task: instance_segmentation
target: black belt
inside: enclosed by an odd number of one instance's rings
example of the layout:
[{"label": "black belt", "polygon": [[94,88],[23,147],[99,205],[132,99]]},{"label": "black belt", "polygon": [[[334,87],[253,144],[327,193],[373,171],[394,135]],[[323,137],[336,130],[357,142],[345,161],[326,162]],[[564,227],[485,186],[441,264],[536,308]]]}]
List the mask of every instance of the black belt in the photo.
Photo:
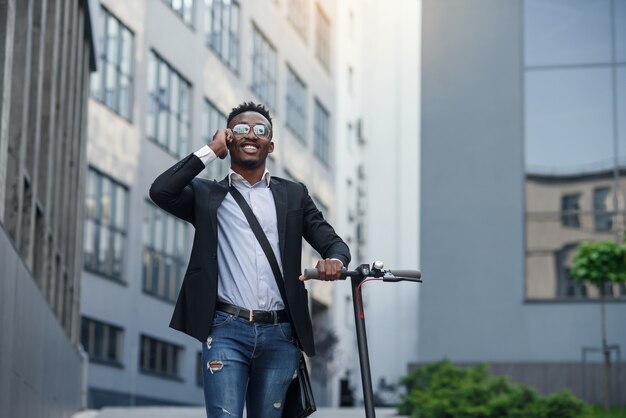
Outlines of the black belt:
[{"label": "black belt", "polygon": [[241,318],[251,322],[262,323],[272,323],[289,322],[288,314],[286,309],[270,311],[256,310],[251,311],[225,302],[218,301],[216,305],[216,309],[223,312],[234,315],[237,318]]}]

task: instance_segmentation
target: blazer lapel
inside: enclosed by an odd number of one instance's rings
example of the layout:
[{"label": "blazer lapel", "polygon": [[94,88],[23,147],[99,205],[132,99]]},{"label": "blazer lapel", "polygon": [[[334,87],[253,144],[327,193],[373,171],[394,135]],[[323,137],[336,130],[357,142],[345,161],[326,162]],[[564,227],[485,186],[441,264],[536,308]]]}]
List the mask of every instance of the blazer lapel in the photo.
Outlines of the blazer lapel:
[{"label": "blazer lapel", "polygon": [[275,202],[277,218],[277,226],[279,238],[279,245],[281,257],[281,260],[285,260],[284,259],[285,236],[287,201],[287,196],[285,184],[272,178],[270,184],[270,188]]},{"label": "blazer lapel", "polygon": [[214,183],[216,187],[214,191],[210,193],[209,198],[209,216],[211,225],[213,230],[214,238],[217,241],[217,209],[221,204],[225,197],[228,192],[228,176],[219,182]]}]

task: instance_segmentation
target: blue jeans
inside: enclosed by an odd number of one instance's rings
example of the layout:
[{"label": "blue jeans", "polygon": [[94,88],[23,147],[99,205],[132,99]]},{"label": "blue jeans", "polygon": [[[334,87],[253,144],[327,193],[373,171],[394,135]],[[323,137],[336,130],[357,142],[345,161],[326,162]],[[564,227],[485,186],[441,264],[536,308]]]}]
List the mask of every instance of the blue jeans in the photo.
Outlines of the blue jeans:
[{"label": "blue jeans", "polygon": [[215,315],[211,334],[203,345],[202,355],[203,371],[203,382],[207,417],[243,417],[244,400],[248,418],[281,418],[286,392],[297,371],[299,351],[295,344],[290,323],[261,324],[248,321],[223,312],[217,311]]}]

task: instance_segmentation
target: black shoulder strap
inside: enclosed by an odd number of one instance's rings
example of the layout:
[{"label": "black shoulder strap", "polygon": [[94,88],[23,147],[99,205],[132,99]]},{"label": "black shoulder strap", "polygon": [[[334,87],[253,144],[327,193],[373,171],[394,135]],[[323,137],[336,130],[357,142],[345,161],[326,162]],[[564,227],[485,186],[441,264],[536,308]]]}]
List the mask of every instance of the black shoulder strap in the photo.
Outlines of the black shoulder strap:
[{"label": "black shoulder strap", "polygon": [[238,190],[234,186],[230,186],[229,191],[242,210],[254,234],[262,248],[268,260],[272,270],[282,298],[286,307],[288,307],[288,303],[284,286],[284,281],[277,260],[265,233],[262,228],[247,202]]}]

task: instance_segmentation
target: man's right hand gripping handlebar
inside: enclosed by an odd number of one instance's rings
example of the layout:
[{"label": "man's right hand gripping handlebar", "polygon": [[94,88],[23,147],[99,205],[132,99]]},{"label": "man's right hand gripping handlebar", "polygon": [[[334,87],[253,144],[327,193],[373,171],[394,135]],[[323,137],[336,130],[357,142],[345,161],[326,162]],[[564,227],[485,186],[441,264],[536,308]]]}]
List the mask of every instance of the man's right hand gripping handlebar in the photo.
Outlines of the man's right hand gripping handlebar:
[{"label": "man's right hand gripping handlebar", "polygon": [[[371,268],[366,264],[359,266],[356,270],[352,271],[342,268],[339,274],[340,275],[339,279],[345,279],[348,277],[359,277],[364,278],[369,277],[382,279],[382,281],[389,282],[408,281],[421,282],[421,272],[417,270],[382,270],[382,262],[375,262]],[[312,269],[305,269],[304,274],[300,277],[304,277],[307,279],[317,279],[320,277],[320,273],[317,268]]]}]

